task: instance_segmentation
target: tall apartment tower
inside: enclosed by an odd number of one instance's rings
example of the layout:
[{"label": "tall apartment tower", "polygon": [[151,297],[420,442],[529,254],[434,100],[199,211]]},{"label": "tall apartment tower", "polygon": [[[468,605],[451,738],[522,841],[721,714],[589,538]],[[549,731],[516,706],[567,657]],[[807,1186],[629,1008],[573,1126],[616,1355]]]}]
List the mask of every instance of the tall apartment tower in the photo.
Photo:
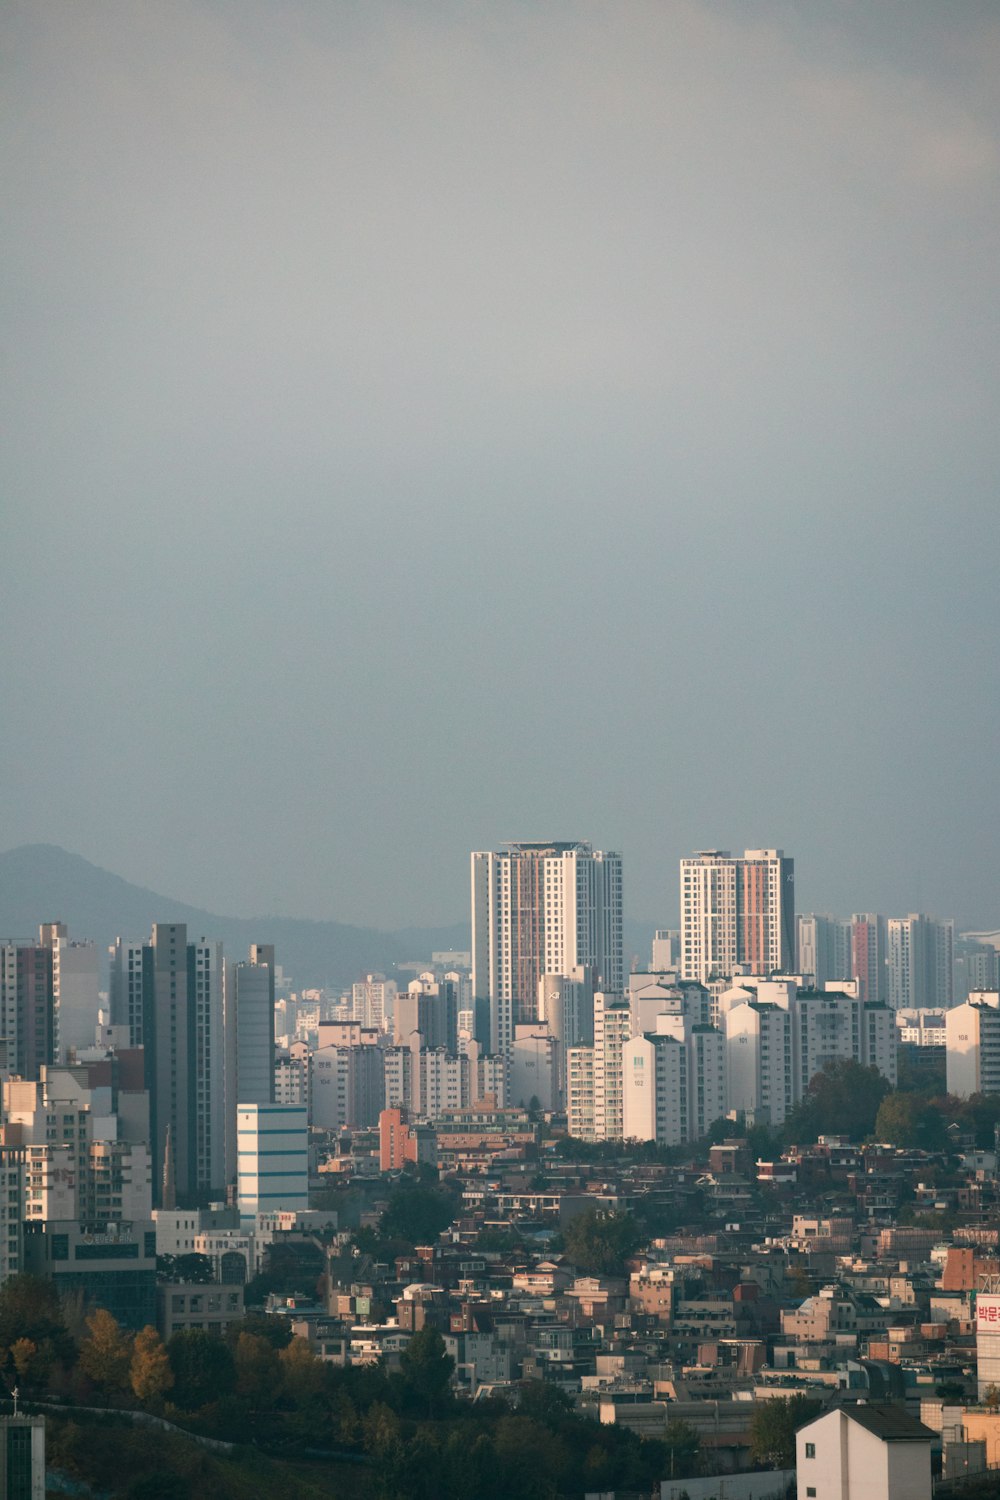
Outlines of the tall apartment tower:
[{"label": "tall apartment tower", "polygon": [[851,939],[852,977],[858,981],[860,998],[866,1003],[886,1003],[888,994],[887,941],[887,925],[885,916],[875,913],[854,913],[851,918]]},{"label": "tall apartment tower", "polygon": [[582,966],[593,969],[595,986],[610,994],[620,994],[624,983],[622,944],[622,872],[620,854],[594,850],[589,843],[541,841],[506,843],[497,851],[473,852],[471,860],[473,994],[489,1013],[488,1045],[492,1051],[509,1051],[514,1039],[514,1026],[536,1022],[539,981],[544,974],[571,975]]},{"label": "tall apartment tower", "polygon": [[224,1041],[226,1052],[225,1081],[226,1108],[225,1129],[225,1175],[227,1184],[235,1180],[237,1169],[236,1126],[238,1105],[246,1104],[267,1104],[275,1102],[275,963],[273,945],[252,944],[248,961],[227,966],[224,1003]]},{"label": "tall apartment tower", "polygon": [[778,849],[749,850],[736,859],[723,850],[696,851],[692,857],[681,860],[681,978],[705,984],[713,977],[732,976],[738,967],[758,976],[792,971],[795,962],[794,861]]},{"label": "tall apartment tower", "polygon": [[825,914],[800,915],[797,920],[797,957],[795,971],[801,975],[808,976],[816,987],[821,989],[830,981],[845,981],[853,978],[852,937],[852,925],[850,921]]},{"label": "tall apartment tower", "polygon": [[55,1043],[55,1012],[52,953],[51,948],[10,942],[0,945],[0,1037],[6,1041],[7,1066],[9,1071],[29,1080],[38,1080],[40,1067],[53,1064]]},{"label": "tall apartment tower", "polygon": [[150,943],[118,943],[111,949],[110,994],[112,1022],[129,1025],[131,1045],[143,1047],[145,1086],[149,1089],[155,1201],[159,1202],[169,1128],[176,1192],[181,1203],[223,1196],[226,1178],[225,1141],[225,1062],[223,1036],[223,963],[221,943],[188,943],[186,924],[154,924]]},{"label": "tall apartment tower", "polygon": [[888,974],[888,1002],[892,1009],[940,1008],[950,1009],[954,1001],[954,922],[942,922],[924,915],[910,914],[906,918],[888,920],[887,958]]},{"label": "tall apartment tower", "polygon": [[964,1099],[978,1093],[997,1093],[1000,1089],[1000,992],[973,991],[967,1001],[952,1008],[945,1016],[946,1042],[946,1084],[948,1093]]},{"label": "tall apartment tower", "polygon": [[39,929],[39,946],[49,948],[52,954],[54,1017],[54,1035],[53,1052],[55,1060],[66,1063],[75,1051],[94,1045],[100,1004],[97,948],[93,942],[70,941],[65,922],[43,923]]}]

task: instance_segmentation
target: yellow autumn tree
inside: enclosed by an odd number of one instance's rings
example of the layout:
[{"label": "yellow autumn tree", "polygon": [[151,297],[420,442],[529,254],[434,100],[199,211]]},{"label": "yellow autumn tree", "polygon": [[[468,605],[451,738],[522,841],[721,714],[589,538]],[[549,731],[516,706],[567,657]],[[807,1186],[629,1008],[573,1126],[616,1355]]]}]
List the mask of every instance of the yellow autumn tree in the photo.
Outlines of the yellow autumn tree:
[{"label": "yellow autumn tree", "polygon": [[78,1364],[83,1373],[103,1390],[110,1393],[122,1392],[128,1388],[131,1353],[131,1338],[121,1327],[112,1314],[105,1309],[99,1308],[85,1319],[89,1334],[80,1345]]},{"label": "yellow autumn tree", "polygon": [[145,1405],[158,1405],[173,1386],[174,1379],[166,1349],[155,1327],[147,1325],[135,1335],[129,1372],[131,1388],[137,1399]]}]

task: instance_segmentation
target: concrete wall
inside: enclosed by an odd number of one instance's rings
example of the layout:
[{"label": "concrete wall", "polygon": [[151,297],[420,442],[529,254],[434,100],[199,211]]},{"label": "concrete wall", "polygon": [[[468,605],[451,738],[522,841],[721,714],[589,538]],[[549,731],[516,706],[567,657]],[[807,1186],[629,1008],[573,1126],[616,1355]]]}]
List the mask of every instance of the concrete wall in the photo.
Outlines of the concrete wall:
[{"label": "concrete wall", "polygon": [[685,1495],[691,1500],[780,1500],[795,1479],[795,1469],[757,1473],[735,1474],[709,1478],[662,1481],[660,1487],[660,1500],[682,1500]]}]

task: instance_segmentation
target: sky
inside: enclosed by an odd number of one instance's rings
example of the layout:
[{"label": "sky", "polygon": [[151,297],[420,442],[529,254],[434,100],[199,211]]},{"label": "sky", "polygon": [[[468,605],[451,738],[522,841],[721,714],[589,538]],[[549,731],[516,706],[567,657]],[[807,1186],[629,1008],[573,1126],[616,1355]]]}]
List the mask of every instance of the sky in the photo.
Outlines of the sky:
[{"label": "sky", "polygon": [[350,0],[7,0],[0,22],[2,63],[4,440],[0,457],[0,843],[56,842],[140,884],[223,913],[310,916],[386,927],[460,921],[468,914],[468,851],[519,838],[585,839],[623,853],[627,915],[671,925],[677,920],[678,858],[698,848],[780,847],[794,857],[800,911],[927,911],[971,927],[1000,926],[1000,609],[996,579],[1000,453],[1000,9],[992,3],[909,0],[538,0]]}]

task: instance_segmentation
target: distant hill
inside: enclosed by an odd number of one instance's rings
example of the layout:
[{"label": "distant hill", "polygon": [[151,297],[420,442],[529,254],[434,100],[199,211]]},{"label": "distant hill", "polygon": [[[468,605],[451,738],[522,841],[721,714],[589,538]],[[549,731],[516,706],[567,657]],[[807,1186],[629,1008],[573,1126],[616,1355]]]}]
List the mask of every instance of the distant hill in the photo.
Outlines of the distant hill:
[{"label": "distant hill", "polygon": [[35,938],[39,922],[57,920],[67,922],[71,937],[92,938],[104,949],[119,936],[135,939],[147,938],[155,921],[187,923],[190,936],[222,940],[228,957],[245,957],[251,942],[274,943],[277,961],[298,987],[343,987],[370,970],[391,973],[397,963],[430,958],[431,951],[469,948],[469,929],[463,924],[439,928],[412,928],[390,932],[338,923],[263,916],[249,920],[216,914],[137,886],[53,844],[25,845],[0,853],[0,940]]},{"label": "distant hill", "polygon": [[[433,951],[469,948],[470,934],[468,924],[387,931],[338,923],[266,916],[244,919],[212,913],[137,886],[53,844],[23,845],[0,854],[0,940],[34,940],[40,922],[59,920],[67,923],[71,937],[95,939],[102,951],[119,936],[137,940],[148,936],[154,922],[185,922],[190,936],[221,940],[229,957],[245,957],[251,942],[274,943],[277,961],[298,988],[320,987],[339,989],[370,970],[391,974],[397,964],[428,959]],[[625,921],[625,959],[627,968],[635,955],[648,962],[653,926]]]}]

